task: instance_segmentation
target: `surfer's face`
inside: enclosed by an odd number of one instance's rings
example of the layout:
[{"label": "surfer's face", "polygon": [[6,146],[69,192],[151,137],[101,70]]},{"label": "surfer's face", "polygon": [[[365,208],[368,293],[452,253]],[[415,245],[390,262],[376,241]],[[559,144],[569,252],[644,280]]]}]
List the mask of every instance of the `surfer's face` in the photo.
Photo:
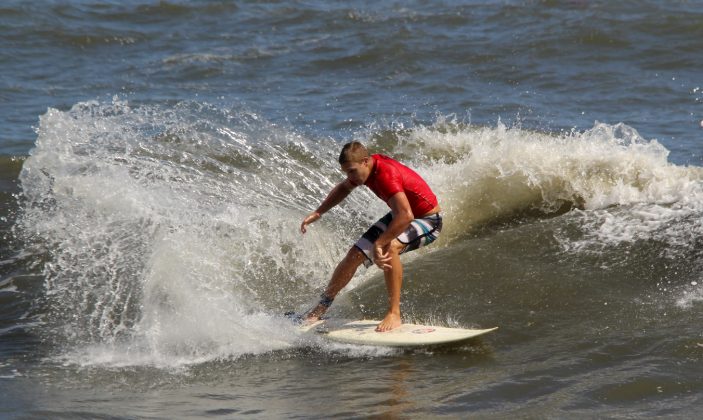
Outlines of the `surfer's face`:
[{"label": "surfer's face", "polygon": [[347,174],[347,179],[353,184],[358,186],[364,184],[369,176],[371,172],[372,166],[372,162],[371,158],[367,157],[358,162],[346,162],[341,165],[342,171]]}]

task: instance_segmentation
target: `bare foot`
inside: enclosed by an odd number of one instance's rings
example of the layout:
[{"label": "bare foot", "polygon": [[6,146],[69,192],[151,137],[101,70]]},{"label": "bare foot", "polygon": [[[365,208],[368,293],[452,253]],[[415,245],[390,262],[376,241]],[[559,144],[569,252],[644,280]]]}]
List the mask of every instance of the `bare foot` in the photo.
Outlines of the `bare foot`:
[{"label": "bare foot", "polygon": [[308,312],[304,317],[303,321],[305,325],[309,325],[320,320],[322,316],[328,308],[322,305],[317,305],[314,309]]},{"label": "bare foot", "polygon": [[381,332],[386,332],[399,327],[402,325],[401,317],[400,314],[391,313],[389,312],[383,320],[379,324],[374,331]]}]

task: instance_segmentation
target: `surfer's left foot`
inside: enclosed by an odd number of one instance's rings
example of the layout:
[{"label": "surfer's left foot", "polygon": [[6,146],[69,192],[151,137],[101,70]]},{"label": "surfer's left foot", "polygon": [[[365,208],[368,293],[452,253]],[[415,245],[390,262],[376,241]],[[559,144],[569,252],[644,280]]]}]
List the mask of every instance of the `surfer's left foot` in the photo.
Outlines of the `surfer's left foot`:
[{"label": "surfer's left foot", "polygon": [[313,323],[321,319],[323,314],[324,314],[328,308],[322,305],[318,305],[303,316],[304,320],[304,324],[308,325]]},{"label": "surfer's left foot", "polygon": [[401,326],[402,324],[401,318],[400,314],[393,313],[389,312],[386,316],[376,328],[376,332],[384,332],[392,330]]}]

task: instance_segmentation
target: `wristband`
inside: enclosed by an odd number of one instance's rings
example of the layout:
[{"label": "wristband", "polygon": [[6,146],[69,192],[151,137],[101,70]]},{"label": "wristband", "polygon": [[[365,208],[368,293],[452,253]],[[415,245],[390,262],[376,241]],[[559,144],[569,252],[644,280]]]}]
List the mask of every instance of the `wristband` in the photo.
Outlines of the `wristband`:
[{"label": "wristband", "polygon": [[328,308],[330,307],[334,300],[334,298],[328,296],[324,293],[322,293],[320,297],[321,298],[319,302],[320,305],[325,307]]}]

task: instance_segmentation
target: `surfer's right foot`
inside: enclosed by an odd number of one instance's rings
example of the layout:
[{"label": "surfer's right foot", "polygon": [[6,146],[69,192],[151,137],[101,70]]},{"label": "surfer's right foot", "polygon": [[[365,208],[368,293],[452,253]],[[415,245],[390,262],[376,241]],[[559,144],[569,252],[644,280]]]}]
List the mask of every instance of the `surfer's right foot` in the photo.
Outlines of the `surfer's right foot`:
[{"label": "surfer's right foot", "polygon": [[380,332],[385,332],[390,331],[401,326],[402,324],[401,317],[399,313],[395,313],[389,311],[385,317],[378,325],[375,331]]}]

